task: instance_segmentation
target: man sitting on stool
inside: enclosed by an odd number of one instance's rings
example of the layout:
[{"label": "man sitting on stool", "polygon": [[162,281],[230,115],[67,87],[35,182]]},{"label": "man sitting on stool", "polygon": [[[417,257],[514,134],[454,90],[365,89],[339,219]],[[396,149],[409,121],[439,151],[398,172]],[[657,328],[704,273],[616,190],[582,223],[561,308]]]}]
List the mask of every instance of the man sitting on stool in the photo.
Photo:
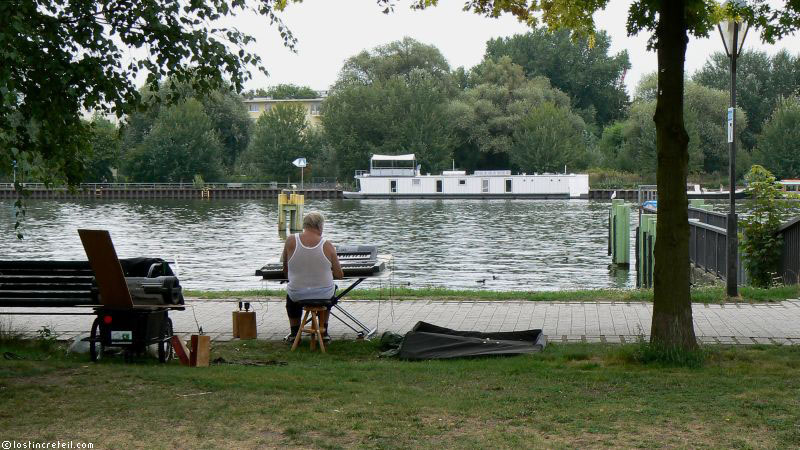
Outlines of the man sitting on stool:
[{"label": "man sitting on stool", "polygon": [[[299,330],[304,301],[313,300],[328,300],[334,298],[335,288],[333,279],[343,279],[343,272],[333,244],[329,241],[322,237],[324,220],[323,214],[317,212],[310,212],[303,218],[303,232],[292,236],[286,240],[282,257],[284,274],[288,279],[286,308],[291,330],[287,340],[292,343]],[[325,341],[329,340],[327,329],[331,305],[327,307],[327,311],[321,314],[321,326],[323,330]]]}]

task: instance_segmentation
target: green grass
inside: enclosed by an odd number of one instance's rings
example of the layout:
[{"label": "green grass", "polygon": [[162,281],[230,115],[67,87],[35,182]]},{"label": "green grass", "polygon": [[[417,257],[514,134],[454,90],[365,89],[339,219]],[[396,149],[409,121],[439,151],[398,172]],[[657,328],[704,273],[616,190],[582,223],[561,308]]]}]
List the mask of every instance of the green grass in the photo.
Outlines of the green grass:
[{"label": "green grass", "polygon": [[[476,300],[517,300],[540,301],[592,301],[649,302],[653,300],[653,291],[642,289],[606,289],[584,290],[540,291],[457,290],[434,288],[411,289],[407,288],[369,288],[352,290],[348,295],[348,299],[381,299],[385,298],[455,300],[467,299]],[[720,303],[732,301],[745,302],[771,302],[800,297],[800,288],[796,285],[762,289],[745,286],[740,288],[740,298],[734,299],[727,297],[724,286],[699,287],[692,290],[692,301],[700,303]],[[281,297],[285,295],[285,291],[269,289],[259,290],[227,291],[207,291],[185,290],[185,296],[203,299],[223,299]]]},{"label": "green grass", "polygon": [[307,345],[292,354],[282,344],[254,341],[213,344],[212,358],[222,357],[230,363],[204,368],[184,368],[173,362],[162,365],[147,361],[124,365],[118,356],[93,365],[85,355],[66,357],[61,349],[43,350],[33,342],[0,342],[0,354],[10,350],[25,360],[0,360],[0,421],[3,438],[21,441],[74,440],[94,443],[97,448],[210,448],[299,447],[330,448],[531,448],[638,447],[791,448],[800,447],[800,376],[800,347],[715,348],[705,351],[705,363],[692,368],[643,363],[641,346],[551,345],[541,355],[448,361],[409,362],[377,358],[377,342],[334,342],[326,355],[308,352]]}]

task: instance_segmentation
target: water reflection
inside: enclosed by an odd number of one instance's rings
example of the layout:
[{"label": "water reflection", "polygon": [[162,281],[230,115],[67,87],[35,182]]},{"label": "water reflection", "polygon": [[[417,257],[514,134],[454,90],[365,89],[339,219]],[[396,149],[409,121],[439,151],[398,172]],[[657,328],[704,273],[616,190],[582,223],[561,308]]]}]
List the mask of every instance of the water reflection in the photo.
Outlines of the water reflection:
[{"label": "water reflection", "polygon": [[[335,242],[378,245],[380,253],[394,254],[393,282],[401,285],[480,289],[531,290],[632,287],[634,280],[628,271],[608,269],[606,224],[609,203],[574,200],[312,200],[307,202],[306,211],[319,210],[327,216],[326,236]],[[13,233],[13,205],[9,202],[0,202],[0,207],[12,211],[10,218],[0,223],[0,259],[86,259],[77,232],[77,228],[102,228],[110,231],[120,257],[157,256],[178,260],[183,285],[193,289],[245,289],[259,287],[262,283],[253,276],[255,269],[279,256],[283,243],[277,232],[277,206],[274,201],[248,200],[207,201],[197,200],[74,202],[32,201],[29,206],[25,240],[17,242]]]}]

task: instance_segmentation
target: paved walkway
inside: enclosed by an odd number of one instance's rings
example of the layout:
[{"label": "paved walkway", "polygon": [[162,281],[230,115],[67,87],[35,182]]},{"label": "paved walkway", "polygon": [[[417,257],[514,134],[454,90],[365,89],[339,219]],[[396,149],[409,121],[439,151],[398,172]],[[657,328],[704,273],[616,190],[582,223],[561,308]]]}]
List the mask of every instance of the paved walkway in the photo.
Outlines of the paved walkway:
[{"label": "paved walkway", "polygon": [[[651,303],[488,301],[431,301],[425,300],[342,301],[341,306],[371,328],[377,327],[377,335],[384,331],[406,333],[419,320],[454,329],[486,331],[507,331],[542,328],[550,341],[626,342],[649,337],[652,311]],[[744,344],[800,344],[800,300],[788,300],[779,303],[753,304],[693,305],[695,332],[702,343]],[[196,333],[199,326],[215,340],[231,340],[231,312],[237,304],[233,301],[215,301],[189,300],[186,311],[171,312],[176,332],[180,334]],[[67,339],[88,331],[94,316],[0,316],[0,324],[19,332],[36,335],[36,331],[45,325],[61,339]],[[283,301],[273,300],[251,302],[257,314],[259,339],[279,340],[289,333]],[[355,338],[355,333],[332,317],[329,331],[333,338]],[[75,310],[49,309],[58,312]],[[8,307],[0,312],[15,311]]]}]

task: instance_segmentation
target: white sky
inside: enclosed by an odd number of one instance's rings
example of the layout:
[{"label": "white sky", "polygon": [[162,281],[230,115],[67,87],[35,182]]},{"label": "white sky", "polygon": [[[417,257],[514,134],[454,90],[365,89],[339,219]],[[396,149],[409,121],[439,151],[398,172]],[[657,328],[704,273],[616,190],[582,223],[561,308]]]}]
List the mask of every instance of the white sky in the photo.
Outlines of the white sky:
[{"label": "white sky", "polygon": [[[461,66],[469,68],[480,62],[484,54],[486,41],[492,38],[509,36],[527,32],[527,28],[510,16],[492,19],[461,11],[463,0],[440,0],[439,6],[423,11],[410,11],[408,1],[398,0],[394,13],[385,16],[373,0],[306,0],[300,4],[291,4],[281,16],[299,40],[296,55],[284,47],[276,29],[270,27],[263,18],[245,14],[237,18],[236,25],[239,29],[255,37],[258,43],[250,48],[261,56],[270,76],[253,71],[254,79],[247,84],[247,88],[265,87],[281,83],[306,85],[318,90],[324,90],[334,83],[345,59],[365,50],[407,37],[438,47],[453,68]],[[624,79],[630,94],[643,74],[654,71],[657,65],[656,53],[646,51],[647,34],[628,38],[626,31],[627,10],[632,0],[611,0],[606,10],[598,12],[595,17],[597,29],[608,31],[612,38],[612,53],[628,50],[632,68]],[[686,69],[690,75],[701,67],[712,53],[723,49],[720,37],[717,33],[705,39],[691,39],[687,50]],[[793,54],[800,52],[800,39],[796,34],[773,45],[763,44],[756,33],[749,33],[744,46],[749,49],[757,48],[773,54],[784,47]]]}]

